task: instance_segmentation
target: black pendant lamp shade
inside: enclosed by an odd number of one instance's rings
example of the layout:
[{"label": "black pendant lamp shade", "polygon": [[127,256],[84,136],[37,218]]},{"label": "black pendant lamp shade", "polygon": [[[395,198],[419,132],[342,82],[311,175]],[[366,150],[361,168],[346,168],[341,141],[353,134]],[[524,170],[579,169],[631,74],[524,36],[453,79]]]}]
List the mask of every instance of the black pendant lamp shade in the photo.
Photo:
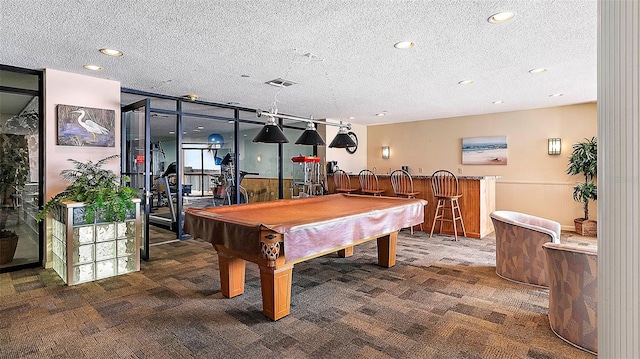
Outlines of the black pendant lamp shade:
[{"label": "black pendant lamp shade", "polygon": [[270,117],[266,124],[256,136],[253,140],[253,142],[264,143],[288,143],[288,140],[280,128],[276,123],[274,118]]},{"label": "black pendant lamp shade", "polygon": [[304,145],[312,145],[319,146],[326,145],[324,141],[317,131],[313,123],[309,121],[305,130],[296,141],[295,144]]},{"label": "black pendant lamp shade", "polygon": [[340,127],[340,128],[337,135],[336,136],[332,141],[329,146],[331,148],[345,148],[358,146],[348,134],[348,131],[346,127]]}]

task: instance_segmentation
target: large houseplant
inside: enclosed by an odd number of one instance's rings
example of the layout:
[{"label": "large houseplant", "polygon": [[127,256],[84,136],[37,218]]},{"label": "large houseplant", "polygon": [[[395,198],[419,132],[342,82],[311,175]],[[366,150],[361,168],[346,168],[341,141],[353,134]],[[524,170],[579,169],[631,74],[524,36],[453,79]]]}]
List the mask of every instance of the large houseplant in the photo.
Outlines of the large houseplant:
[{"label": "large houseplant", "polygon": [[0,264],[5,264],[12,261],[17,246],[18,236],[16,232],[7,230],[7,221],[10,215],[16,211],[13,205],[13,196],[17,195],[19,190],[23,188],[29,174],[29,163],[27,143],[25,137],[21,135],[6,134],[2,133],[0,136]]},{"label": "large houseplant", "polygon": [[567,174],[584,176],[584,181],[577,184],[573,189],[573,196],[574,200],[583,204],[584,217],[574,219],[576,232],[581,235],[596,236],[597,232],[597,222],[589,219],[589,200],[597,200],[597,187],[594,181],[597,174],[597,141],[594,136],[590,140],[586,139],[573,145],[573,150],[569,158],[569,164],[567,170]]},{"label": "large houseplant", "polygon": [[38,214],[37,219],[42,220],[55,207],[60,205],[65,201],[83,202],[85,206],[84,220],[88,223],[93,223],[97,216],[103,221],[123,221],[127,213],[135,210],[135,203],[131,200],[138,197],[138,190],[121,185],[130,179],[126,176],[117,176],[113,171],[102,168],[104,164],[119,155],[112,155],[96,162],[88,161],[83,163],[73,159],[68,160],[74,164],[74,168],[61,171],[61,177],[70,183],[67,188],[49,200]]}]

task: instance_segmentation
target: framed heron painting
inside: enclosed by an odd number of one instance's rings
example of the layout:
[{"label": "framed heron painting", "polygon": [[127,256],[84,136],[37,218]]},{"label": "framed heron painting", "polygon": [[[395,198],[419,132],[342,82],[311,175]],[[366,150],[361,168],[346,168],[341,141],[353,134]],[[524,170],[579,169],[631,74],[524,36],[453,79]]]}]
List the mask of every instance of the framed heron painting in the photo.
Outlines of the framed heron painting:
[{"label": "framed heron painting", "polygon": [[85,146],[108,147],[115,147],[115,111],[113,110],[91,108],[87,107],[64,105],[57,105],[57,123],[58,133],[57,144],[65,146]]}]

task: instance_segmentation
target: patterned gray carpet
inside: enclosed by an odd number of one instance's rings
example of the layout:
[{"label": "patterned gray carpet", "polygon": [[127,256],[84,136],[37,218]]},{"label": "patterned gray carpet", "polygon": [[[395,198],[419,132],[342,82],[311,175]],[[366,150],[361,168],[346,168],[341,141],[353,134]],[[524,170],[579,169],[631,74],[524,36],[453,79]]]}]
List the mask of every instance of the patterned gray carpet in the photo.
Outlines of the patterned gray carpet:
[{"label": "patterned gray carpet", "polygon": [[[512,283],[495,276],[495,241],[490,238],[452,241],[447,236],[428,238],[428,234],[403,231],[399,237],[396,266],[387,269],[376,266],[375,241],[358,246],[353,257],[342,258],[332,255],[297,264],[293,272],[291,314],[275,323],[262,315],[259,273],[256,265],[247,263],[245,294],[234,298],[224,298],[220,292],[217,258],[211,245],[197,240],[189,240],[151,247],[152,262],[143,263],[141,272],[70,287],[65,286],[52,270],[38,269],[0,274],[0,358],[376,358],[590,358],[594,356],[573,347],[556,337],[549,328],[547,316],[548,294],[546,290]],[[172,236],[160,231],[154,231],[154,236]]]}]

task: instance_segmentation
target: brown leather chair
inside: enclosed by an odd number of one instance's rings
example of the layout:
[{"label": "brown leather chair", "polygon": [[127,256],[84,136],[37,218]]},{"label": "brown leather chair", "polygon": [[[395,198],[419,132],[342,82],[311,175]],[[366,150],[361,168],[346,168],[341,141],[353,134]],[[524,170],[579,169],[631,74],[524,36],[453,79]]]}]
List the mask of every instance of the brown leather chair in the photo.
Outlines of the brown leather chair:
[{"label": "brown leather chair", "polygon": [[[406,171],[399,169],[393,171],[390,177],[394,194],[398,197],[411,198],[415,198],[421,192],[417,191],[414,191],[412,176]],[[413,225],[410,229],[411,236],[413,234]],[[420,223],[420,229],[422,232],[423,228],[422,223]]]},{"label": "brown leather chair", "polygon": [[[437,222],[441,223],[439,233],[442,229],[442,222],[452,222],[454,233],[454,239],[458,240],[457,221],[459,221],[462,229],[463,234],[466,238],[466,232],[458,200],[462,196],[459,192],[458,187],[458,179],[452,172],[445,170],[437,170],[432,175],[431,181],[434,197],[438,200],[430,234],[431,239]],[[451,218],[445,217],[445,211],[447,202],[450,204]]]},{"label": "brown leather chair", "polygon": [[335,191],[338,193],[351,193],[356,191],[357,189],[351,187],[350,177],[345,171],[341,170],[336,170],[333,175],[335,186]]},{"label": "brown leather chair", "polygon": [[495,230],[496,240],[496,274],[502,278],[524,284],[546,287],[548,285],[546,260],[542,245],[547,242],[560,243],[560,237],[561,227],[560,223],[547,219],[513,211],[494,211],[490,215]]},{"label": "brown leather chair", "polygon": [[545,252],[549,279],[549,308],[548,315],[551,329],[560,338],[577,347],[593,354],[597,354],[598,348],[597,313],[598,282],[597,277],[597,248],[581,246],[575,244],[545,243],[542,248]]},{"label": "brown leather chair", "polygon": [[376,174],[366,168],[365,170],[360,171],[359,175],[360,189],[361,193],[364,194],[378,196],[382,195],[385,191],[379,189],[378,179]]}]

